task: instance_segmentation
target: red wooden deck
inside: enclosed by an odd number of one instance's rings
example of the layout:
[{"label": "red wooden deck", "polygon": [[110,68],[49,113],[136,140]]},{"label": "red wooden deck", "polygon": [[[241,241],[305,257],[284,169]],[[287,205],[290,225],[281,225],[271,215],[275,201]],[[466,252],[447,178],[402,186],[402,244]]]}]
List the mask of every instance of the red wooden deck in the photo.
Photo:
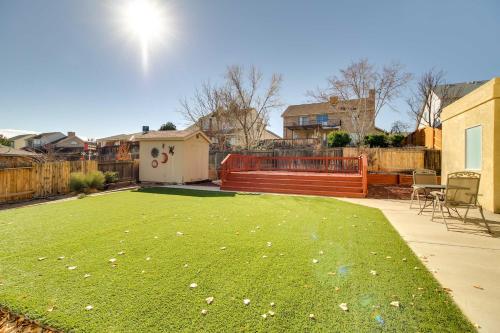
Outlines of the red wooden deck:
[{"label": "red wooden deck", "polygon": [[325,157],[262,157],[230,154],[222,163],[221,178],[221,190],[236,191],[282,193],[328,196],[355,197],[366,197],[367,191],[366,157],[353,158]]}]

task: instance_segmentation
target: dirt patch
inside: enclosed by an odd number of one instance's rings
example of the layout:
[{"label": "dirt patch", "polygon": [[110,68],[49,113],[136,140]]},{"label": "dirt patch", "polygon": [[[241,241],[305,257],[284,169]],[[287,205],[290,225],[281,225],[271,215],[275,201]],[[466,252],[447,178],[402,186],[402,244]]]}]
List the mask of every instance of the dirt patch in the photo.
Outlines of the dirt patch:
[{"label": "dirt patch", "polygon": [[14,314],[4,308],[0,308],[0,333],[62,333],[62,331],[57,330],[53,328],[44,326],[37,322],[29,319],[23,316]]},{"label": "dirt patch", "polygon": [[410,199],[412,191],[411,187],[403,185],[369,185],[368,190],[368,198],[383,199],[389,199],[408,200]]}]

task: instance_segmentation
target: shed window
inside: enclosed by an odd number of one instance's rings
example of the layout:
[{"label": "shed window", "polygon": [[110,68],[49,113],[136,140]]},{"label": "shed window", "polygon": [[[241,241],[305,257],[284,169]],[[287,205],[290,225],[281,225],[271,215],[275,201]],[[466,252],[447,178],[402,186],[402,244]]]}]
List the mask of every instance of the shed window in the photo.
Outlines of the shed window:
[{"label": "shed window", "polygon": [[480,125],[478,126],[472,127],[465,130],[465,168],[468,169],[478,170],[481,169],[482,142],[482,126]]}]

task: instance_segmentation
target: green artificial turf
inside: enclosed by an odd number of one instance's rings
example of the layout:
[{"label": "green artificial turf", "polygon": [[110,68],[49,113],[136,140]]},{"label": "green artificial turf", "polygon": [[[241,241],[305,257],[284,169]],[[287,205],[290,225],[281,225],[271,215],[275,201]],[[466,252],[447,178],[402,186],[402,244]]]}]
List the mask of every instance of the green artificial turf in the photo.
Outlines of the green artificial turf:
[{"label": "green artificial turf", "polygon": [[[351,204],[328,198],[262,195],[251,195],[166,189],[152,189],[117,193],[52,204],[0,211],[0,305],[55,327],[76,332],[239,332],[315,332],[472,332],[474,328],[411,251],[379,210]],[[265,319],[261,316],[270,310],[276,314]],[[209,306],[204,299],[214,296],[214,302]],[[347,302],[347,313],[338,306]],[[400,307],[389,305],[393,301],[400,301]],[[251,299],[249,305],[242,304],[245,298]],[[197,283],[198,287],[191,290],[190,283]],[[205,316],[200,313],[203,308],[209,311]],[[113,268],[110,258],[117,258]],[[93,310],[84,309],[92,304]]]}]

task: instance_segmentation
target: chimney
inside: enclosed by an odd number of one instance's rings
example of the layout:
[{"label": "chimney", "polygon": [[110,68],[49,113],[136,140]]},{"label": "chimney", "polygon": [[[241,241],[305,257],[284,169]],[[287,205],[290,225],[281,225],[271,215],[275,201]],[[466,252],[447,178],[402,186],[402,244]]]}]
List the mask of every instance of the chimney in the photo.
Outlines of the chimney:
[{"label": "chimney", "polygon": [[374,101],[375,97],[375,89],[370,89],[369,92],[369,99],[373,99]]},{"label": "chimney", "polygon": [[147,134],[149,131],[149,126],[142,126],[142,130],[143,134]]},{"label": "chimney", "polygon": [[330,96],[329,101],[331,105],[336,105],[339,101],[339,97],[337,96]]},{"label": "chimney", "polygon": [[75,132],[67,132],[67,136],[69,137],[73,137],[77,135],[76,134]]}]

